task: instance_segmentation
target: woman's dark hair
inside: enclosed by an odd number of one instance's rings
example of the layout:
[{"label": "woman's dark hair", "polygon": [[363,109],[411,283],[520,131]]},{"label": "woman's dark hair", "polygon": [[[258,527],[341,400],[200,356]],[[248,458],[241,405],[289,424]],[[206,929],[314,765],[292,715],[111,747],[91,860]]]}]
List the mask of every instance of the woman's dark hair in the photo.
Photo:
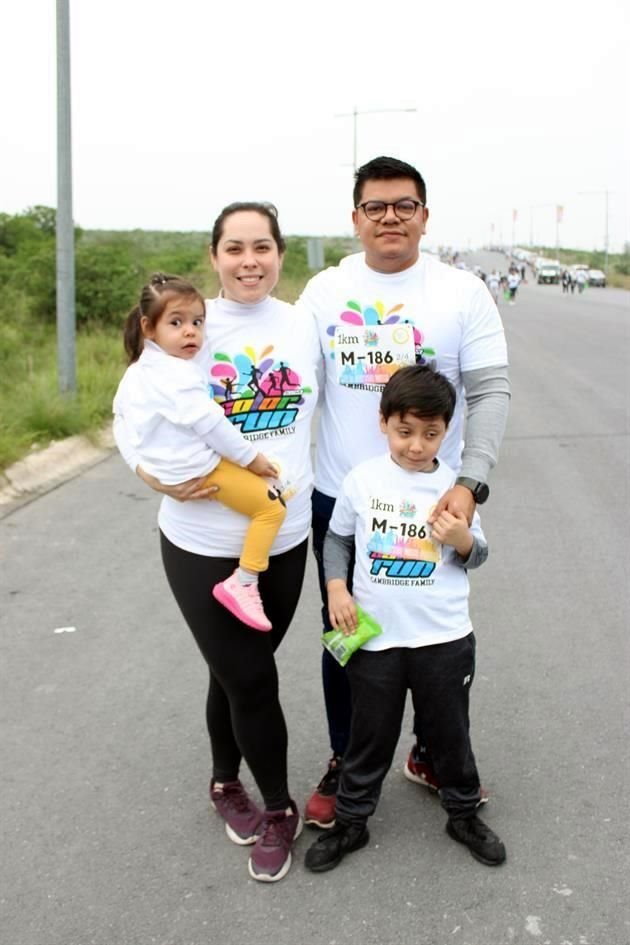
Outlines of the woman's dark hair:
[{"label": "woman's dark hair", "polygon": [[129,313],[124,326],[124,347],[129,359],[130,364],[138,360],[143,349],[144,339],[141,322],[142,318],[147,318],[153,329],[162,315],[167,304],[173,297],[187,297],[197,298],[205,305],[203,297],[196,287],[186,280],[176,275],[170,275],[159,272],[152,275],[149,280],[142,288],[139,301]]},{"label": "woman's dark hair", "polygon": [[229,216],[239,212],[255,212],[267,218],[269,222],[271,234],[281,255],[285,252],[286,244],[279,227],[277,209],[273,204],[266,202],[234,202],[224,208],[214,222],[211,235],[211,252],[216,255],[219,242],[223,235],[224,223]]},{"label": "woman's dark hair", "polygon": [[451,420],[456,406],[456,392],[451,382],[442,374],[425,365],[409,365],[398,370],[385,386],[381,399],[380,410],[385,422],[393,415],[398,415],[402,418],[408,413],[420,419],[428,420],[441,416],[447,427]]},{"label": "woman's dark hair", "polygon": [[380,156],[359,167],[355,174],[355,183],[353,193],[353,201],[355,208],[360,204],[365,182],[373,180],[394,180],[404,178],[408,178],[414,181],[420,201],[426,206],[426,185],[420,173],[412,165],[392,157]]}]

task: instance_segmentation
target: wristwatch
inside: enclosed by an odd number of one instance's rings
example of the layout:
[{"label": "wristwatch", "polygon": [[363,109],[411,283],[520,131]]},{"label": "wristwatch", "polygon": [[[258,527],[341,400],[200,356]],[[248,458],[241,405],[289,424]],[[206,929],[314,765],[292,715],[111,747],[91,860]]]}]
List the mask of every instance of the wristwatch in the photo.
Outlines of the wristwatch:
[{"label": "wristwatch", "polygon": [[489,497],[490,493],[489,486],[485,483],[465,477],[458,477],[456,480],[456,485],[461,485],[470,490],[476,503],[481,504],[485,503]]}]

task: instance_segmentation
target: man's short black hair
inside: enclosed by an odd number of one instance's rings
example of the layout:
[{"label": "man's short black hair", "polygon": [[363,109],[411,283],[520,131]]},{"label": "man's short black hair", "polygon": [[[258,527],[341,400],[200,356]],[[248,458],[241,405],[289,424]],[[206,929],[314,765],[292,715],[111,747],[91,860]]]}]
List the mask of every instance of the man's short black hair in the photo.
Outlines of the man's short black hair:
[{"label": "man's short black hair", "polygon": [[380,409],[383,418],[386,422],[391,416],[398,415],[402,418],[409,413],[418,418],[426,420],[441,417],[448,426],[453,416],[456,403],[456,392],[451,382],[443,375],[427,365],[409,365],[400,369],[394,374],[386,385],[381,398]]},{"label": "man's short black hair", "polygon": [[355,183],[353,193],[354,206],[357,207],[361,202],[364,184],[371,180],[388,180],[406,178],[412,179],[415,183],[419,199],[426,206],[426,185],[420,173],[412,165],[392,157],[380,156],[359,167],[355,174]]}]

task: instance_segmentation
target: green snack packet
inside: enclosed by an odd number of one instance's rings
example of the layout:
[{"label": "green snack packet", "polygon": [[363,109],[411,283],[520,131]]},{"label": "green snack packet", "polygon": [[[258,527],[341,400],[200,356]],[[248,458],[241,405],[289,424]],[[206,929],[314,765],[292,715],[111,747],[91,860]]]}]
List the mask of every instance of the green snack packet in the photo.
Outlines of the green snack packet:
[{"label": "green snack packet", "polygon": [[323,644],[340,665],[345,666],[354,652],[370,639],[382,633],[382,628],[374,619],[357,605],[357,613],[358,623],[356,631],[350,635],[346,635],[340,630],[333,630],[323,634],[321,638]]}]

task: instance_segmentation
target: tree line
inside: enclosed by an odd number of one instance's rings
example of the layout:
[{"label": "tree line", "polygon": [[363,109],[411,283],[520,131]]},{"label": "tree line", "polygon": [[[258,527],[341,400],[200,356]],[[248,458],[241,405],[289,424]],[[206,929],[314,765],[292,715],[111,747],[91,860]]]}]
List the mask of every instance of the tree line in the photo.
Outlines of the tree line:
[{"label": "tree line", "polygon": [[[133,231],[84,230],[75,226],[75,264],[76,318],[78,327],[120,325],[122,316],[131,308],[142,284],[152,272],[158,270],[186,276],[210,296],[217,285],[207,258],[209,235],[201,232]],[[56,214],[54,209],[46,206],[34,206],[16,215],[0,214],[0,309],[20,314],[39,323],[54,323],[56,316]],[[303,285],[310,274],[307,266],[306,237],[289,237],[282,276],[287,285]],[[325,245],[325,265],[333,265],[349,251],[347,239],[332,239]]]}]

